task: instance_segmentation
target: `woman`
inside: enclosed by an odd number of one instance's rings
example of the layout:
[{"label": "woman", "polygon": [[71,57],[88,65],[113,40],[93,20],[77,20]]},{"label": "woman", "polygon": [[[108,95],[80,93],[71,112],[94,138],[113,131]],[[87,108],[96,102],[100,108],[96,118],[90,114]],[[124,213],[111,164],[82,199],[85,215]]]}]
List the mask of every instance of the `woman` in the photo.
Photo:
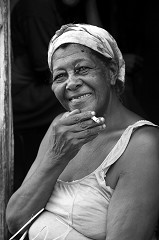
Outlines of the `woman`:
[{"label": "woman", "polygon": [[53,121],[40,146],[37,157],[20,188],[12,195],[7,207],[7,221],[10,231],[13,233],[19,229],[35,214],[41,209],[46,208],[32,224],[28,231],[29,239],[48,240],[62,239],[73,240],[84,240],[88,239],[105,240],[144,240],[155,239],[155,230],[159,213],[159,152],[158,148],[159,140],[159,129],[152,123],[147,121],[125,108],[120,101],[120,95],[124,86],[124,75],[125,67],[122,55],[115,41],[106,30],[91,25],[79,24],[69,24],[64,26],[57,32],[50,42],[48,56],[49,66],[53,76],[52,89],[58,99],[65,108],[67,112],[59,116]]}]

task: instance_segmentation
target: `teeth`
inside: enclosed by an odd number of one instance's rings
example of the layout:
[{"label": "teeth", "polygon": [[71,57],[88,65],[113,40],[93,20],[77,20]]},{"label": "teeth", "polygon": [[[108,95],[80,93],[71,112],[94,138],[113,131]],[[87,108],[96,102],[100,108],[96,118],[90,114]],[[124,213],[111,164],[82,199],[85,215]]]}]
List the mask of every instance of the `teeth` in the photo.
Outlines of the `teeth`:
[{"label": "teeth", "polygon": [[90,96],[90,94],[86,94],[78,97],[73,97],[71,100],[84,98],[85,97]]}]

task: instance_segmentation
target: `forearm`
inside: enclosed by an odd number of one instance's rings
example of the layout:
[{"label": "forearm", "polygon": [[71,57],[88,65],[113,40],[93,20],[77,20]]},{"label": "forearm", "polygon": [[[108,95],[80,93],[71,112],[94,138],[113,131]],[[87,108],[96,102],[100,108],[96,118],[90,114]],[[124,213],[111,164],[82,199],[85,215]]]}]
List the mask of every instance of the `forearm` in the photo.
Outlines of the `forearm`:
[{"label": "forearm", "polygon": [[45,161],[42,161],[34,172],[27,176],[22,185],[13,195],[9,201],[6,212],[6,214],[8,226],[11,232],[14,232],[18,230],[34,215],[45,206],[49,198],[52,193],[54,186],[58,177],[63,170],[65,166],[62,164],[61,165],[56,163],[51,165],[53,166],[49,168],[48,164],[47,167]]}]

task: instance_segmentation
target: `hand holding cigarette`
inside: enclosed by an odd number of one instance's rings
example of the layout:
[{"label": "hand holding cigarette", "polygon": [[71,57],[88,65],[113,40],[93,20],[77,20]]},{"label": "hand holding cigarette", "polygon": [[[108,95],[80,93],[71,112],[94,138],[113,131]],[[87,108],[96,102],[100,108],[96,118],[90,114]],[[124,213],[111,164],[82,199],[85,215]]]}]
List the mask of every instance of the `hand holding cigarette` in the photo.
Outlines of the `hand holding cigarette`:
[{"label": "hand holding cigarette", "polygon": [[[102,117],[97,118],[95,115],[95,113],[96,112],[92,111],[92,115],[93,115],[91,118],[94,122],[99,124],[100,123],[104,123],[105,122],[105,119]],[[105,125],[106,124],[104,124],[104,125]]]},{"label": "hand holding cigarette", "polygon": [[99,117],[98,119],[96,116],[92,116],[91,118],[94,122],[99,123],[100,123]]}]

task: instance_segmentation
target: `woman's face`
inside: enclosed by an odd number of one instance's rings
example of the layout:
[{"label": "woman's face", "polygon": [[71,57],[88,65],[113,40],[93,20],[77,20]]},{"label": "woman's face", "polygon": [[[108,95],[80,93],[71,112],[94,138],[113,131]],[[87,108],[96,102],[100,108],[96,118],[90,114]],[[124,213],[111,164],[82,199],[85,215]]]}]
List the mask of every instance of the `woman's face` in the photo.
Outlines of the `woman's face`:
[{"label": "woman's face", "polygon": [[52,89],[58,99],[61,103],[66,109],[66,110],[71,111],[75,109],[79,109],[83,112],[84,111],[95,111],[98,116],[103,116],[107,109],[109,103],[110,95],[111,90],[108,70],[101,60],[94,55],[92,55],[92,51],[88,48],[84,46],[77,44],[70,44],[62,48],[56,50],[53,56],[53,80]]}]

